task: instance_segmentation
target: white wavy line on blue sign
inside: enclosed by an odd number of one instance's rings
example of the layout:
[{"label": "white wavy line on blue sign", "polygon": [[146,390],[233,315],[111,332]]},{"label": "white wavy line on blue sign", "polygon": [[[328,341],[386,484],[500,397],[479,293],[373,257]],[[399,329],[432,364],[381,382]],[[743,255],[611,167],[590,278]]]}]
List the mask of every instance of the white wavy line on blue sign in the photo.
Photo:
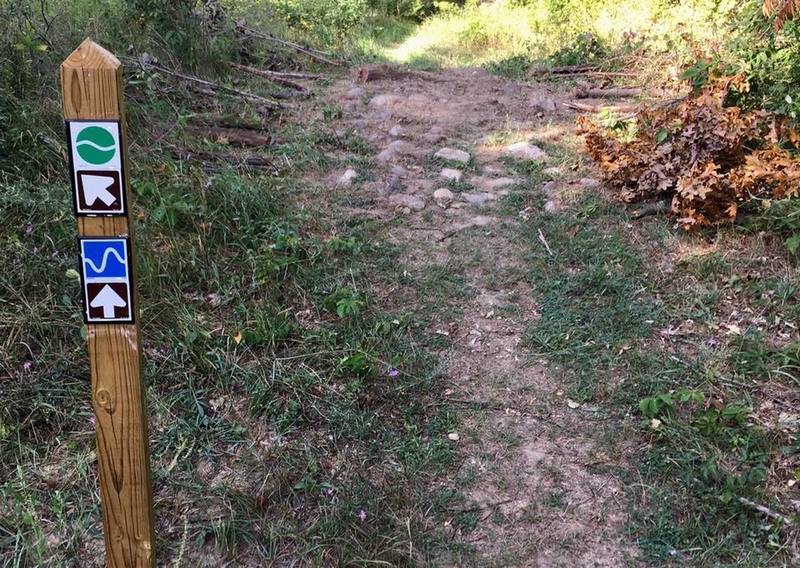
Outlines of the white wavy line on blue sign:
[{"label": "white wavy line on blue sign", "polygon": [[95,273],[101,274],[106,268],[109,256],[112,255],[123,265],[125,261],[114,248],[107,248],[104,252],[101,262],[100,266],[95,265],[93,261],[89,258],[84,259],[85,264],[89,266]]}]

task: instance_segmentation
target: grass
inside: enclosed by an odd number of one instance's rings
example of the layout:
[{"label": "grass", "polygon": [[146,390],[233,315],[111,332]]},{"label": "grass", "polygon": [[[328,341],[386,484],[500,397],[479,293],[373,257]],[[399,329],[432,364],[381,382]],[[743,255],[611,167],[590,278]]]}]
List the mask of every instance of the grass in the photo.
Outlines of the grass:
[{"label": "grass", "polygon": [[[440,506],[431,491],[432,481],[453,462],[455,453],[447,434],[454,429],[455,413],[435,398],[442,381],[433,351],[448,340],[428,331],[428,321],[451,309],[465,286],[446,269],[413,276],[397,260],[398,249],[378,238],[373,221],[336,215],[338,205],[303,177],[329,165],[332,149],[360,156],[372,150],[357,135],[331,136],[327,108],[319,118],[300,126],[287,125],[270,151],[276,160],[292,160],[292,176],[248,175],[226,169],[209,174],[152,149],[132,153],[137,218],[139,282],[156,517],[160,561],[175,561],[219,564],[242,557],[277,562],[290,558],[311,564],[414,563],[417,554],[428,557],[448,548],[435,520]],[[75,233],[67,183],[56,179],[34,183],[19,180],[5,185],[0,201],[7,220],[1,234],[0,360],[5,378],[0,403],[0,560],[6,566],[96,564],[102,545],[86,355],[76,278]],[[388,306],[375,289],[398,282],[426,303]],[[133,107],[130,130],[142,134],[147,107]]]},{"label": "grass", "polygon": [[538,62],[556,65],[597,62],[611,50],[617,55],[643,50],[650,56],[670,53],[674,64],[675,52],[691,57],[693,48],[714,40],[716,29],[723,25],[735,3],[711,1],[672,3],[655,0],[644,2],[550,2],[538,0],[526,3],[500,2],[484,4],[469,1],[462,6],[442,4],[439,12],[423,21],[416,30],[384,37],[402,41],[384,44],[382,55],[391,60],[424,68],[486,65],[490,71],[512,77],[525,77],[530,66]]},{"label": "grass", "polygon": [[[581,196],[568,213],[553,215],[536,211],[521,229],[528,246],[529,279],[540,299],[542,314],[527,329],[527,343],[535,355],[546,356],[567,375],[572,400],[599,405],[615,419],[603,434],[611,451],[624,453],[631,440],[642,440],[633,456],[637,479],[629,476],[630,528],[650,563],[744,566],[786,565],[791,561],[790,532],[746,503],[762,503],[794,518],[788,500],[788,487],[798,476],[798,450],[793,430],[776,426],[775,413],[791,411],[784,401],[775,408],[770,400],[793,400],[800,390],[798,344],[775,333],[787,316],[796,312],[797,269],[784,261],[761,263],[758,256],[776,254],[749,235],[740,235],[741,243],[723,242],[715,252],[687,257],[665,273],[663,251],[691,247],[697,239],[663,231],[661,220],[630,228],[620,210],[598,195]],[[731,324],[730,320],[757,310],[765,319]],[[548,254],[538,238],[541,229],[554,254]],[[743,276],[758,269],[759,279]]]}]

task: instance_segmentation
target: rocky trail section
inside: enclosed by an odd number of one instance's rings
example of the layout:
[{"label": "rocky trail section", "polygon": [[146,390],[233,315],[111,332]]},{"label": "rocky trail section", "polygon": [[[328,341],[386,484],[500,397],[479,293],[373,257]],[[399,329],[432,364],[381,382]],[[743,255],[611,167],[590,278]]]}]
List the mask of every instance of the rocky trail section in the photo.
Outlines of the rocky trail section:
[{"label": "rocky trail section", "polygon": [[[526,324],[536,317],[538,308],[527,281],[523,249],[511,227],[525,220],[525,210],[516,211],[505,197],[517,192],[545,191],[548,200],[544,207],[554,212],[563,207],[558,190],[567,183],[564,172],[542,147],[557,147],[562,137],[573,129],[574,116],[557,104],[558,94],[540,85],[519,84],[476,69],[449,69],[434,74],[390,75],[361,84],[352,78],[338,82],[328,94],[329,103],[344,107],[337,129],[354,129],[378,150],[367,173],[356,168],[329,172],[328,181],[363,206],[352,207],[352,215],[368,215],[384,221],[387,234],[402,248],[408,266],[421,273],[435,264],[463,265],[463,277],[473,294],[456,321],[441,322],[442,332],[453,340],[453,350],[443,354],[452,387],[441,395],[462,406],[461,431],[450,435],[463,460],[458,471],[441,485],[457,486],[467,496],[476,526],[469,531],[451,519],[445,521],[454,541],[473,546],[473,554],[436,559],[440,565],[517,566],[617,566],[635,564],[636,548],[625,538],[626,509],[618,476],[601,466],[606,460],[596,420],[566,398],[564,379],[526,351],[522,339]],[[540,188],[508,166],[521,160],[544,160],[550,180]],[[591,185],[594,180],[573,180],[574,184]],[[476,262],[462,262],[472,254]]]}]

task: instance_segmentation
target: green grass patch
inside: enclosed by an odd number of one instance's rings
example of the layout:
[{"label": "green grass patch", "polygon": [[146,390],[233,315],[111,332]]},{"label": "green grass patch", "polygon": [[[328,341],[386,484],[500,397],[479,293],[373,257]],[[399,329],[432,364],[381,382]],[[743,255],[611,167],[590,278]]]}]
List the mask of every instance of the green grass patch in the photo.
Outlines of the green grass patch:
[{"label": "green grass patch", "polygon": [[[711,337],[700,344],[663,333],[676,327],[688,314],[702,312],[709,325],[722,315],[718,303],[708,301],[709,286],[717,286],[746,306],[757,305],[759,298],[793,297],[794,288],[778,284],[785,279],[780,273],[751,283],[733,278],[737,267],[726,254],[712,253],[682,261],[672,278],[655,271],[651,260],[670,235],[659,231],[646,232],[656,240],[646,248],[633,242],[617,208],[597,197],[584,196],[566,214],[533,213],[521,232],[527,242],[530,279],[540,301],[541,314],[527,329],[527,342],[534,354],[545,355],[567,374],[571,399],[600,404],[621,422],[601,434],[612,448],[619,448],[634,437],[642,440],[633,462],[642,481],[631,488],[630,526],[649,561],[704,565],[780,565],[789,561],[789,533],[780,521],[764,516],[749,503],[762,503],[795,519],[778,486],[797,476],[798,446],[788,430],[770,425],[759,409],[769,392],[800,393],[798,350],[796,343],[771,343],[762,333]],[[769,300],[771,311],[782,303]],[[540,240],[547,239],[552,256]],[[685,279],[701,285],[686,286]]]},{"label": "green grass patch", "polygon": [[[428,495],[434,479],[452,463],[456,453],[446,434],[456,428],[454,411],[435,399],[443,381],[431,348],[442,348],[443,337],[427,332],[428,320],[452,308],[444,294],[466,294],[465,283],[444,269],[413,277],[397,261],[397,249],[378,237],[374,221],[338,216],[336,205],[319,198],[318,188],[297,178],[247,175],[224,169],[208,174],[159,154],[157,161],[135,150],[132,155],[137,231],[140,302],[158,532],[158,562],[171,563],[182,548],[185,562],[203,557],[222,563],[248,558],[257,563],[294,559],[314,565],[373,563],[412,565],[419,554],[430,557],[447,548]],[[0,200],[7,221],[0,230],[0,324],[5,339],[0,348],[0,365],[6,371],[0,405],[0,563],[12,565],[91,564],[102,543],[87,362],[80,310],[74,221],[67,182],[45,181],[36,183],[18,182],[4,188]],[[275,160],[290,159],[296,176],[327,166],[330,147],[362,154],[364,141],[356,136],[334,137],[323,122],[286,128],[270,151]],[[431,302],[423,306],[385,307],[374,288],[398,282]]]}]

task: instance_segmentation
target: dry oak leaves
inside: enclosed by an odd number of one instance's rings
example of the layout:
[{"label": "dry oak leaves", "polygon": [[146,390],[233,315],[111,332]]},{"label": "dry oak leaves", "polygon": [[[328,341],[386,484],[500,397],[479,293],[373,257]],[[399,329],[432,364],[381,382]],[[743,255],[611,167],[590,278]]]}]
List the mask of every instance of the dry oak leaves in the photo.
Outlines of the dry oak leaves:
[{"label": "dry oak leaves", "polygon": [[778,140],[787,140],[800,148],[800,135],[787,125],[786,120],[766,111],[744,111],[734,106],[723,106],[730,88],[744,89],[748,86],[739,75],[715,79],[686,97],[673,103],[639,111],[636,115],[636,131],[624,141],[611,129],[600,126],[583,116],[578,119],[578,132],[583,135],[587,152],[601,168],[607,185],[616,190],[623,201],[631,202],[672,198],[672,212],[686,229],[734,220],[741,204],[754,198],[769,199],[796,196],[800,185],[800,161],[778,145]]}]

